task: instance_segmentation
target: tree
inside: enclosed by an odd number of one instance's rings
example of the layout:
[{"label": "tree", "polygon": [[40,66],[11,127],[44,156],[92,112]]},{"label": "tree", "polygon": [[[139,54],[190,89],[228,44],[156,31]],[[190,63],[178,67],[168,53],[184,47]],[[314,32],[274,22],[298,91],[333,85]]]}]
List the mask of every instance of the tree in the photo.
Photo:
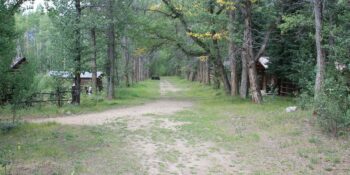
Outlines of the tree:
[{"label": "tree", "polygon": [[[179,10],[172,1],[168,0],[162,0],[171,14],[164,12],[160,12],[165,15],[174,19],[178,19],[182,25],[184,29],[187,34],[197,46],[201,48],[203,52],[195,52],[186,50],[184,46],[178,42],[176,45],[180,47],[182,51],[188,55],[195,56],[207,55],[214,65],[214,70],[216,77],[222,81],[226,93],[230,94],[231,90],[231,86],[224,67],[219,43],[220,39],[220,35],[215,28],[217,21],[212,18],[208,18],[206,22],[212,27],[204,34],[198,33],[193,30],[188,21],[183,10]],[[225,6],[222,6],[215,1],[211,0],[206,1],[208,2],[203,3],[203,7],[205,8],[206,12],[210,12],[208,16],[219,17],[225,9]],[[203,14],[207,16],[208,14]]]},{"label": "tree", "polygon": [[245,0],[243,12],[244,12],[244,36],[243,53],[242,55],[245,59],[248,69],[249,79],[253,102],[257,103],[261,103],[262,101],[262,96],[259,88],[257,83],[257,79],[256,62],[253,51],[253,47],[252,28],[252,4],[251,0]]},{"label": "tree", "polygon": [[11,105],[13,112],[13,122],[15,122],[16,116],[16,111],[23,103],[29,96],[32,89],[31,87],[33,80],[33,76],[35,68],[32,63],[25,65],[22,64],[19,68],[15,69],[12,68],[13,63],[21,57],[19,49],[16,57],[15,41],[18,35],[15,25],[15,14],[20,6],[24,1],[14,1],[8,2],[4,0],[0,0],[0,66],[0,81],[2,82],[0,85],[0,105],[8,104]]},{"label": "tree", "polygon": [[96,29],[97,28],[93,27],[90,29],[91,35],[91,45],[93,50],[92,53],[91,65],[92,79],[92,85],[93,93],[97,94],[98,90],[97,89],[97,51],[96,34]]},{"label": "tree", "polygon": [[81,76],[80,78],[81,72],[81,59],[82,55],[81,38],[81,31],[80,27],[81,19],[81,15],[82,11],[81,2],[80,0],[75,0],[75,8],[76,12],[75,21],[75,30],[74,28],[75,44],[74,50],[75,59],[74,82],[74,91],[72,99],[73,99],[72,102],[74,104],[80,104],[80,100],[81,82]]},{"label": "tree", "polygon": [[107,80],[107,98],[111,100],[115,98],[115,79],[116,71],[115,62],[116,58],[115,43],[115,33],[114,14],[114,0],[108,0],[107,9],[107,15],[109,20],[106,34],[107,38],[107,43],[108,49],[107,51],[108,55],[106,64]]},{"label": "tree", "polygon": [[228,54],[231,66],[231,95],[234,96],[238,95],[238,82],[237,63],[237,51],[238,49],[236,44],[233,40],[233,36],[232,35],[235,31],[234,32],[235,15],[235,11],[233,10],[229,10],[228,14],[229,18],[228,30],[229,30],[231,37],[230,37],[228,42],[229,42],[228,50],[229,50]]},{"label": "tree", "polygon": [[315,35],[315,39],[317,51],[317,64],[316,71],[315,92],[315,100],[319,97],[322,92],[325,76],[325,66],[326,68],[325,61],[325,57],[324,52],[322,46],[322,1],[320,0],[314,0],[314,4],[315,22],[315,28],[316,32]]}]

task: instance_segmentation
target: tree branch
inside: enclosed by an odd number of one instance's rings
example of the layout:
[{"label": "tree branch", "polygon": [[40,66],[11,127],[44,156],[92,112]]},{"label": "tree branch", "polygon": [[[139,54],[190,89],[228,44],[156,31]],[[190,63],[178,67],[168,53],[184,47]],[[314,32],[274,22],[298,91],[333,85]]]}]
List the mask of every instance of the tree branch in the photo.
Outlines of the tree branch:
[{"label": "tree branch", "polygon": [[203,51],[192,51],[188,50],[179,43],[176,44],[179,49],[184,53],[189,56],[197,57],[199,56],[208,55],[208,53]]},{"label": "tree branch", "polygon": [[[193,32],[188,25],[187,22],[184,17],[182,13],[176,9],[174,5],[171,2],[171,0],[162,0],[163,2],[168,8],[180,21],[184,28],[187,33],[193,33]],[[210,53],[210,48],[202,41],[200,39],[190,35],[190,38],[199,46],[208,53]]]},{"label": "tree branch", "polygon": [[16,11],[26,0],[20,0],[16,1],[16,3],[10,8],[10,12],[12,12],[12,13]]},{"label": "tree branch", "polygon": [[265,51],[270,37],[272,31],[271,27],[265,34],[265,35],[262,46],[260,48],[254,59],[256,61],[262,56]]},{"label": "tree branch", "polygon": [[167,36],[163,36],[158,33],[154,33],[154,35],[160,39],[161,39],[169,41],[176,43],[175,45],[183,52],[187,55],[190,56],[199,56],[208,55],[209,53],[205,51],[195,51],[186,49],[186,47],[185,47],[175,39],[172,38]]},{"label": "tree branch", "polygon": [[272,32],[276,27],[279,22],[281,21],[281,17],[279,17],[277,21],[277,22],[272,23],[269,28],[267,32],[265,34],[262,46],[260,48],[254,59],[256,61],[263,55],[265,51],[269,41],[270,37],[270,36]]},{"label": "tree branch", "polygon": [[219,10],[214,14],[219,15],[225,10],[226,6],[221,6]]}]

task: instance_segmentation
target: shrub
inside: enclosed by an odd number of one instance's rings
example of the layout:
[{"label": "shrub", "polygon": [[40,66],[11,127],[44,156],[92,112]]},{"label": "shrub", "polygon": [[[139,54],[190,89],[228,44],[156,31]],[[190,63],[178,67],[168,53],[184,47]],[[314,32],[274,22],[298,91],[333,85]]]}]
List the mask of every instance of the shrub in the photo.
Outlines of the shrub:
[{"label": "shrub", "polygon": [[9,132],[19,126],[19,123],[18,122],[12,123],[14,122],[0,122],[0,131],[3,133],[5,133]]},{"label": "shrub", "polygon": [[330,78],[326,79],[324,88],[325,88],[324,92],[315,102],[315,111],[318,116],[318,122],[326,131],[331,132],[335,135],[338,135],[347,131],[350,127],[350,101],[349,88],[346,84],[346,78],[336,77],[338,78]]},{"label": "shrub", "polygon": [[[5,174],[8,174],[7,169],[7,167],[11,165],[14,154],[9,148],[4,148],[6,149],[0,149],[0,168],[4,168],[5,172]],[[1,175],[1,171],[0,173]]]}]

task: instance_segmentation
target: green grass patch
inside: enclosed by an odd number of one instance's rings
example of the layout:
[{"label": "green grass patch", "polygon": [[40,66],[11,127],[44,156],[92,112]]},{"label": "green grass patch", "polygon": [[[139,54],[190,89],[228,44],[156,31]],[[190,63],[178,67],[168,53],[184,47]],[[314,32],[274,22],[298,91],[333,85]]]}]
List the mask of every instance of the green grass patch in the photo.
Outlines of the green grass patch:
[{"label": "green grass patch", "polygon": [[[124,106],[140,104],[159,98],[159,81],[154,81],[149,80],[140,82],[128,88],[126,87],[120,87],[116,89],[117,95],[116,100],[106,100],[104,91],[101,94],[88,96],[89,95],[83,94],[81,96],[81,104],[77,105],[65,104],[62,108],[58,108],[55,104],[38,104],[33,107],[20,108],[16,111],[17,117],[50,117],[60,115],[68,115],[100,111],[120,106]],[[0,107],[0,119],[10,119],[12,115],[11,106]]]},{"label": "green grass patch", "polygon": [[[191,124],[183,126],[182,129],[187,132],[200,138],[212,140],[218,142],[226,142],[230,143],[240,141],[250,143],[252,142],[257,143],[260,139],[260,134],[256,131],[263,130],[270,130],[272,127],[275,130],[285,128],[284,124],[306,116],[303,114],[299,115],[295,113],[291,114],[284,113],[286,107],[294,104],[293,98],[273,97],[266,97],[265,102],[261,105],[252,104],[249,100],[243,100],[237,97],[227,96],[222,89],[214,89],[210,86],[204,85],[197,82],[192,82],[174,77],[169,77],[167,80],[186,90],[180,94],[176,95],[180,98],[191,99],[196,103],[194,110],[183,111],[176,114],[176,119],[181,121],[190,122]],[[290,132],[294,132],[294,128],[290,128]]]},{"label": "green grass patch", "polygon": [[[140,170],[139,166],[133,158],[131,150],[125,150],[128,144],[124,141],[124,130],[116,128],[112,130],[107,127],[82,127],[59,125],[54,123],[40,124],[32,124],[24,123],[13,129],[7,132],[0,132],[0,139],[1,140],[0,149],[5,153],[0,155],[0,161],[9,161],[7,167],[20,172],[20,174],[47,174],[45,173],[54,174],[89,173],[95,174],[101,173],[100,171],[104,169],[121,173],[132,172],[134,166],[136,172]],[[119,165],[114,168],[109,168],[110,165],[102,161],[109,161]],[[89,166],[93,162],[95,166]],[[0,170],[0,174],[5,172]],[[120,164],[123,168],[119,168]],[[113,172],[105,172],[109,174]],[[43,167],[44,164],[48,164]]]}]

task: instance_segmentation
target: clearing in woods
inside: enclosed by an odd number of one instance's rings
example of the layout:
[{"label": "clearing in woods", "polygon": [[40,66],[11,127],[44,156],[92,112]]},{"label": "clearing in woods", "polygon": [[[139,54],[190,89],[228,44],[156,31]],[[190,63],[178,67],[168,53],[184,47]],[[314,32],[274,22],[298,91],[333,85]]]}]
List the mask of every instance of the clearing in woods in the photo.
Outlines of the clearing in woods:
[{"label": "clearing in woods", "polygon": [[[159,84],[160,98],[142,105],[111,109],[104,112],[63,117],[31,119],[32,124],[27,124],[18,129],[7,134],[0,135],[0,140],[5,140],[8,145],[14,145],[17,150],[10,169],[11,174],[349,174],[350,152],[350,141],[346,139],[328,137],[315,127],[308,111],[298,111],[294,113],[285,113],[284,108],[294,103],[289,99],[281,99],[277,97],[267,98],[264,105],[253,105],[249,102],[225,96],[222,91],[214,90],[209,86],[169,77],[161,80]],[[158,80],[147,83],[158,83]]]}]

